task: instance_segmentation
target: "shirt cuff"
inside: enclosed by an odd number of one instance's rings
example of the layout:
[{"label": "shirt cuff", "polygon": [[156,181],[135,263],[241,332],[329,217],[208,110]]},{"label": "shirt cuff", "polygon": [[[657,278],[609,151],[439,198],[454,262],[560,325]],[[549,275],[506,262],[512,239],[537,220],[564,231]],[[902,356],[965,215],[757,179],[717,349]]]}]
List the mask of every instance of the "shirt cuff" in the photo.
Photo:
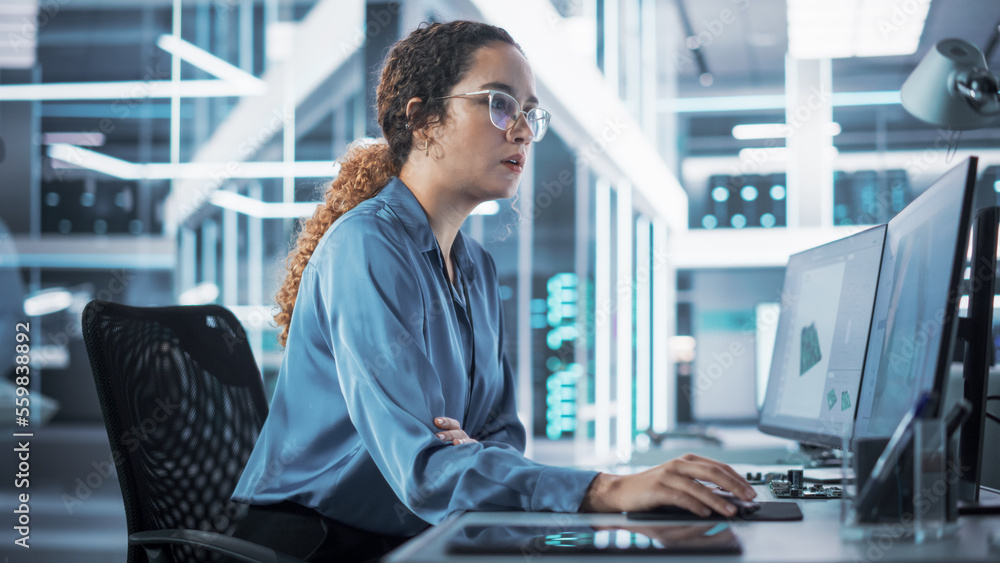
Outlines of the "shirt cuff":
[{"label": "shirt cuff", "polygon": [[530,501],[530,511],[577,512],[589,486],[599,472],[595,471],[550,466],[541,471],[536,482]]}]

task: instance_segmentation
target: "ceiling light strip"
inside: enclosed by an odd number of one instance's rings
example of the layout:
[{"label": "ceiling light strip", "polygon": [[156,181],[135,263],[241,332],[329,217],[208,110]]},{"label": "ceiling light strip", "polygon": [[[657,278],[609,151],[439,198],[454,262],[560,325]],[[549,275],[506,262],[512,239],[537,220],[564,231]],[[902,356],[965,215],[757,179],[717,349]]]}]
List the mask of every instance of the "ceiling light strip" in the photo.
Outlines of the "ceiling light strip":
[{"label": "ceiling light strip", "polygon": [[164,34],[157,39],[157,45],[162,49],[203,70],[224,81],[252,86],[260,89],[264,87],[264,83],[253,75],[206,51],[182,39],[170,35]]},{"label": "ceiling light strip", "polygon": [[320,202],[298,202],[294,203],[264,202],[234,192],[223,190],[215,190],[210,197],[210,201],[214,205],[253,217],[264,218],[297,218],[311,216]]},{"label": "ceiling light strip", "polygon": [[[278,178],[284,177],[287,164],[282,162],[181,163],[177,164],[165,163],[149,163],[145,164],[133,163],[74,145],[57,143],[49,146],[47,154],[52,158],[72,166],[92,170],[126,180],[144,180],[195,179],[212,178],[235,179]],[[332,178],[338,175],[341,163],[334,161],[299,161],[292,163],[292,176],[296,178]]]},{"label": "ceiling light strip", "polygon": [[[691,113],[734,112],[760,110],[785,110],[785,96],[781,94],[771,95],[724,96],[662,99],[657,102],[658,112]],[[834,93],[831,98],[831,102],[834,107],[889,105],[900,104],[899,91],[848,92]]]}]

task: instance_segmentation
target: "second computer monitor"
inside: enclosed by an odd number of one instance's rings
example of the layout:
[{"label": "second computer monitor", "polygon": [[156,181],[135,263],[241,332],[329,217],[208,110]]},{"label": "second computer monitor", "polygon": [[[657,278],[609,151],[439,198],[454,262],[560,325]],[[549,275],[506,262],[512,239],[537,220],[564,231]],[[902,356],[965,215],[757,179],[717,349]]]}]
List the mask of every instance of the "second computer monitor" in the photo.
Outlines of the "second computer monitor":
[{"label": "second computer monitor", "polygon": [[889,222],[867,356],[853,438],[886,438],[891,436],[907,411],[915,404],[920,393],[929,393],[934,400],[924,415],[935,416],[940,406],[952,353],[974,201],[977,159],[973,157],[955,166]]},{"label": "second computer monitor", "polygon": [[850,431],[853,422],[865,356],[886,229],[884,224],[850,236],[791,256],[786,269],[778,327],[765,399],[759,422],[760,429],[767,433],[821,446],[840,447],[844,433]]}]

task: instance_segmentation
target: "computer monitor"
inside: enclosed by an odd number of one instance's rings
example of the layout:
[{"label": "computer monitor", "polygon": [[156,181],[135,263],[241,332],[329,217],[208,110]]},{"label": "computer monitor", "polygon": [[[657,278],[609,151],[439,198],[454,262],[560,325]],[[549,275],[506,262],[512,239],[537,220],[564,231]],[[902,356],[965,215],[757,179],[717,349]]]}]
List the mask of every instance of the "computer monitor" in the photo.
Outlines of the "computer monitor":
[{"label": "computer monitor", "polygon": [[782,293],[778,325],[764,405],[759,420],[759,427],[763,432],[817,446],[840,447],[845,433],[853,422],[875,297],[886,227],[882,225],[791,256],[787,266]]},{"label": "computer monitor", "polygon": [[920,395],[926,393],[931,397],[923,415],[932,417],[940,414],[949,365],[952,359],[973,208],[977,159],[972,157],[950,170],[889,222],[884,250],[853,436],[856,439],[889,438]]}]

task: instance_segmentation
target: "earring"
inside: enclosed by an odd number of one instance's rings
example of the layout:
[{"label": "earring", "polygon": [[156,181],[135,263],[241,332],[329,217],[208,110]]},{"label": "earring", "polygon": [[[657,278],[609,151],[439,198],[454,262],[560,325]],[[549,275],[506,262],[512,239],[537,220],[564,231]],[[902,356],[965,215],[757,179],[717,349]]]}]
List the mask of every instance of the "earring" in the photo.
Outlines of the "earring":
[{"label": "earring", "polygon": [[425,139],[425,145],[423,149],[424,153],[425,151],[425,156],[429,156],[429,140]]}]

